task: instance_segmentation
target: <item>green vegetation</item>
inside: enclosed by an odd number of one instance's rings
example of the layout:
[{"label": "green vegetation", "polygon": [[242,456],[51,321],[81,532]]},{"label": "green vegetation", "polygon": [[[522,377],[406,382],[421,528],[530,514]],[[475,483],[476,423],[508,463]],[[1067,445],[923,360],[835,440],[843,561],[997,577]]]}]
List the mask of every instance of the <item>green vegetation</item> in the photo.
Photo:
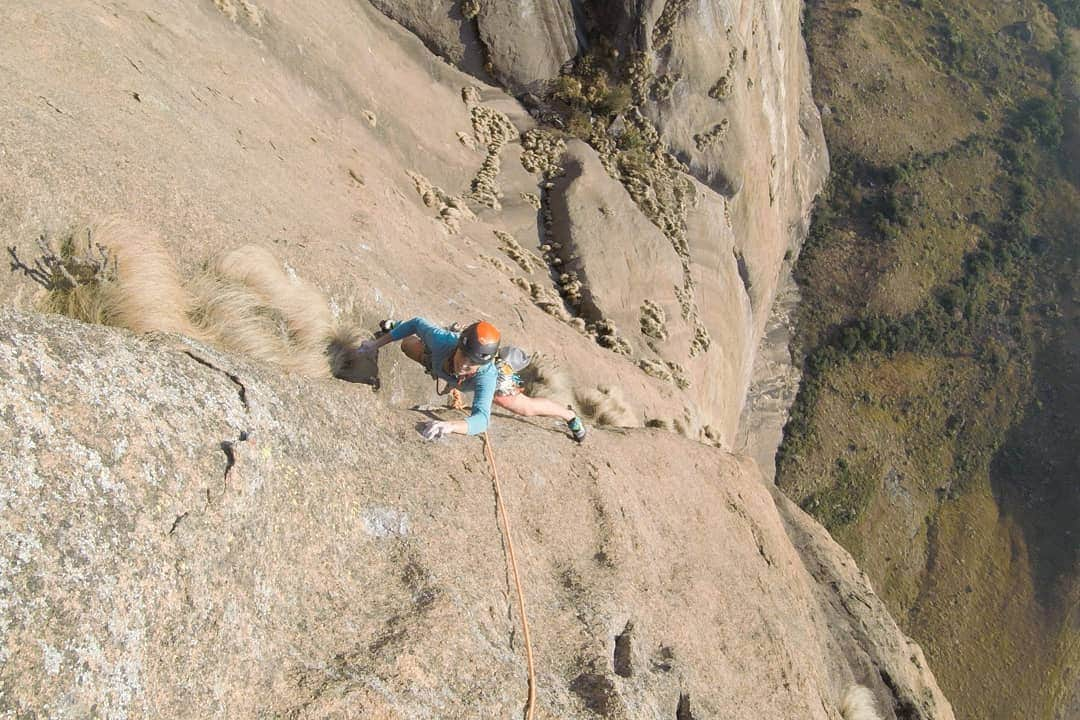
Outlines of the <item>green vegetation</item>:
[{"label": "green vegetation", "polygon": [[601,37],[591,46],[589,51],[576,58],[571,68],[549,84],[548,99],[561,108],[568,132],[588,142],[598,130],[603,131],[614,118],[629,109],[635,100],[631,84],[631,70],[627,63],[621,60],[618,52]]},{"label": "green vegetation", "polygon": [[836,460],[834,469],[830,474],[829,481],[821,491],[811,494],[803,503],[803,507],[814,514],[827,527],[837,528],[852,522],[867,508],[872,498],[872,482],[868,482],[867,468],[854,469],[845,458],[841,457]]},{"label": "green vegetation", "polygon": [[1046,0],[1046,3],[1063,23],[1074,28],[1080,28],[1080,3],[1076,0]]},{"label": "green vegetation", "polygon": [[805,376],[777,457],[777,483],[849,548],[905,629],[921,642],[959,718],[1051,717],[1079,662],[1077,628],[1068,624],[1068,601],[1080,588],[1074,530],[1080,507],[1075,449],[1080,443],[1076,283],[1080,193],[1069,181],[1065,156],[1070,130],[1060,88],[1072,60],[1062,40],[1076,2],[1049,3],[1063,23],[1056,27],[1040,2],[1023,3],[1009,11],[987,1],[910,0],[901,4],[878,2],[856,14],[822,3],[807,3],[804,23],[819,102],[832,110],[823,117],[834,169],[795,270],[803,298],[795,343],[805,358]]}]

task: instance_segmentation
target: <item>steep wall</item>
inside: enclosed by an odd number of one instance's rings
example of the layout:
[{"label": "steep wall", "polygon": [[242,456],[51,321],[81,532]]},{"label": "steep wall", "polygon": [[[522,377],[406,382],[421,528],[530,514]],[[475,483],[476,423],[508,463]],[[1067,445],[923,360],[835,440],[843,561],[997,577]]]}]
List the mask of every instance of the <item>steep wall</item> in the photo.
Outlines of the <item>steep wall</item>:
[{"label": "steep wall", "polygon": [[[722,445],[734,440],[757,346],[788,251],[794,245],[825,165],[791,4],[731,8],[711,3],[531,4],[546,20],[530,46],[520,40],[535,27],[493,3],[378,3],[422,41],[363,1],[232,0],[68,7],[14,0],[0,6],[0,99],[0,238],[19,261],[31,262],[40,236],[56,245],[76,223],[116,213],[159,234],[188,277],[218,251],[252,243],[272,249],[284,272],[316,283],[338,319],[370,330],[379,318],[423,314],[442,321],[490,318],[510,341],[558,357],[577,385],[621,387],[639,423],[653,419]],[[520,643],[486,472],[475,440],[417,445],[411,404],[430,402],[430,384],[417,369],[384,352],[379,390],[293,375],[172,336],[140,337],[16,311],[36,306],[42,291],[14,273],[0,279],[0,487],[0,653],[0,713],[81,716],[505,717],[519,712],[525,692]],[[871,686],[886,718],[952,718],[917,647],[900,634],[856,567],[805,515],[769,491],[750,462],[661,431],[592,429],[587,446],[573,447],[556,427],[499,416],[493,430],[522,561],[539,670],[540,717],[835,717],[844,691],[855,681]],[[658,223],[640,186],[635,194],[609,176],[603,151],[532,131],[537,123],[513,97],[479,79],[489,72],[514,91],[537,84],[583,47],[590,30],[581,20],[626,29],[624,51],[652,54],[648,75],[673,93],[639,108],[662,133],[681,189],[679,215]],[[701,68],[719,29],[700,20],[730,14],[724,42],[747,49],[747,89],[706,104],[704,78],[673,79],[678,68]],[[734,144],[668,121],[686,107],[719,126],[722,112],[739,130]],[[573,267],[593,308],[583,315],[564,298],[561,266]],[[505,31],[503,50],[521,55],[505,65],[490,36]],[[670,42],[661,48],[652,36],[660,20]]]},{"label": "steep wall", "polygon": [[[1,518],[0,712],[15,716],[468,718],[517,716],[526,697],[523,650],[489,478],[478,438],[421,443],[413,427],[426,413],[402,409],[366,386],[285,376],[172,335],[149,337],[4,309],[0,313],[0,464],[5,472]],[[953,716],[915,644],[901,634],[851,559],[806,515],[768,489],[752,463],[665,432],[594,430],[587,447],[573,446],[550,424],[499,418],[492,437],[512,524],[536,655],[539,718],[674,717],[767,717],[836,719],[844,690],[854,681],[871,687],[884,718],[951,720]],[[412,372],[388,353],[381,372]]]},{"label": "steep wall", "polygon": [[[438,39],[460,29],[462,36],[479,33],[490,76],[512,91],[543,94],[575,54],[589,52],[594,43],[613,48],[629,71],[638,102],[626,114],[644,116],[681,170],[695,179],[687,209],[652,217],[672,243],[684,268],[681,315],[691,326],[690,353],[641,353],[651,361],[678,365],[700,391],[681,419],[693,427],[708,424],[731,446],[751,379],[754,351],[764,330],[775,295],[806,232],[809,205],[821,186],[828,164],[818,113],[810,95],[809,70],[800,29],[801,2],[784,1],[750,4],[719,1],[629,1],[612,3],[574,2],[464,3],[475,12],[472,18],[456,18],[452,1],[425,7],[378,3],[380,8],[436,48]],[[769,406],[751,420],[754,424],[781,425],[784,412]],[[621,329],[643,299],[659,302],[638,290],[633,302],[605,316],[622,315]],[[716,347],[699,359],[699,342],[715,334]],[[582,245],[572,230],[559,237],[565,244]],[[610,238],[613,231],[598,218],[591,222]],[[441,19],[437,30],[424,24],[433,12]],[[456,50],[442,55],[465,69]],[[641,204],[652,201],[649,193],[634,198]],[[730,283],[736,269],[742,287]],[[772,431],[767,446],[775,447],[777,436]]]},{"label": "steep wall", "polygon": [[[424,36],[425,44],[367,4],[329,0],[306,3],[209,1],[182,6],[149,3],[108,10],[90,7],[58,9],[19,0],[1,10],[12,41],[0,49],[3,66],[0,136],[0,239],[29,262],[39,235],[56,242],[76,223],[119,212],[159,233],[187,271],[198,268],[212,252],[246,243],[270,245],[289,267],[318,284],[340,312],[369,327],[381,317],[422,313],[447,322],[484,315],[497,323],[515,343],[562,358],[579,385],[613,384],[624,389],[639,424],[651,420],[731,447],[784,255],[797,242],[810,197],[821,180],[823,155],[811,106],[802,102],[806,66],[789,7],[737,19],[754,54],[749,61],[759,85],[712,109],[744,123],[747,143],[719,146],[700,157],[723,157],[749,185],[729,198],[717,193],[708,160],[690,159],[681,203],[662,229],[669,246],[656,248],[658,264],[680,268],[682,278],[656,287],[637,281],[628,293],[603,285],[616,276],[649,275],[633,250],[624,255],[619,232],[630,227],[653,233],[658,217],[642,211],[649,189],[634,197],[604,172],[604,155],[580,144],[573,151],[586,162],[579,186],[591,188],[597,207],[563,225],[565,235],[550,235],[550,213],[565,185],[550,182],[565,158],[557,142],[538,149],[518,136],[537,124],[511,96],[478,80],[474,39],[499,27],[507,53],[488,55],[505,84],[517,88],[555,71],[582,43],[585,7],[538,3],[536,13],[552,20],[537,33],[524,16],[503,23],[496,4],[480,3],[475,19],[456,5],[392,4],[393,16]],[[700,55],[714,38],[700,34],[694,8],[687,6],[672,27],[673,48],[656,55],[656,68],[681,62],[684,45]],[[671,123],[681,105],[645,106],[677,154],[699,129]],[[564,297],[574,281],[565,268],[587,278],[592,296],[618,298],[585,317]],[[34,286],[10,275],[0,282],[3,302],[32,307]],[[527,50],[554,61],[531,75],[514,75]],[[686,80],[672,98],[696,97],[705,91]],[[450,67],[428,49],[444,52],[473,76]],[[784,51],[769,52],[764,39],[778,33]],[[621,207],[619,219],[603,211]]]}]

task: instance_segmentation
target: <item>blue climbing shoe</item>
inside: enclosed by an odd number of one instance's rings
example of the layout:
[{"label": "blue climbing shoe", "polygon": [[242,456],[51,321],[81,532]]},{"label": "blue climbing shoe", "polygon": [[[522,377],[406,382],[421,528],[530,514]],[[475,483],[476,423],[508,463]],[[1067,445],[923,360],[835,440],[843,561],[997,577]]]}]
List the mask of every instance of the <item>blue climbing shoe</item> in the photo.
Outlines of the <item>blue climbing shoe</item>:
[{"label": "blue climbing shoe", "polygon": [[583,442],[586,436],[586,430],[580,418],[575,415],[575,417],[568,421],[567,424],[574,440],[579,443]]}]

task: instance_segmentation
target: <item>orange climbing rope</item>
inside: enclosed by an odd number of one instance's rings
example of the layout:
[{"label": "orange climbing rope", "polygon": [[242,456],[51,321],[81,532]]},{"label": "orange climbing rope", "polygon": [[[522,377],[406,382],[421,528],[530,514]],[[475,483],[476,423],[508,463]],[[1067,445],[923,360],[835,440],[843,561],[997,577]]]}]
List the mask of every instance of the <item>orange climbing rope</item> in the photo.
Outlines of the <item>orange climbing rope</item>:
[{"label": "orange climbing rope", "polygon": [[[525,609],[524,594],[517,566],[511,534],[511,527],[502,497],[501,488],[491,442],[486,430],[482,435],[486,457],[490,465],[497,506],[502,523],[509,563],[517,594],[518,608],[522,624],[527,663],[528,681],[528,694],[524,720],[532,720],[535,706],[536,685],[534,664],[529,627]],[[449,407],[461,411],[466,411],[460,391],[450,389]],[[438,382],[435,388],[438,392]]]},{"label": "orange climbing rope", "polygon": [[534,665],[530,633],[525,608],[523,591],[518,571],[511,535],[511,528],[502,498],[496,465],[491,443],[488,434],[484,431],[483,436],[485,453],[491,468],[496,498],[496,502],[502,521],[507,548],[509,562],[516,589],[518,602],[518,608],[522,624],[527,663],[528,677],[528,696],[525,715],[525,720],[532,720],[535,703],[536,686]]}]

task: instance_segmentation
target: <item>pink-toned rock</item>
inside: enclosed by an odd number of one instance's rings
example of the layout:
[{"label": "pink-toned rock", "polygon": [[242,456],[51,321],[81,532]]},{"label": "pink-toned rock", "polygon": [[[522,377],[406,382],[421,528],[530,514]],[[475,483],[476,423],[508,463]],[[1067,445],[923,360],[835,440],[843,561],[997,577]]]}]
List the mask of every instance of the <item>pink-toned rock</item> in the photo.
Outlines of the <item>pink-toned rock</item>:
[{"label": "pink-toned rock", "polygon": [[[298,380],[171,336],[145,337],[61,319],[2,310],[0,314],[0,441],[4,477],[0,535],[4,598],[0,611],[3,706],[16,715],[140,717],[318,717],[461,718],[518,716],[526,698],[525,663],[481,441],[462,437],[425,445],[413,429],[425,415],[400,409],[366,386]],[[552,424],[497,417],[491,431],[514,534],[537,663],[538,718],[673,716],[681,703],[696,716],[835,718],[843,693],[853,681],[872,687],[885,718],[953,718],[916,646],[900,633],[847,554],[805,515],[768,490],[752,463],[661,431],[592,431],[586,446],[576,446]]]}]

